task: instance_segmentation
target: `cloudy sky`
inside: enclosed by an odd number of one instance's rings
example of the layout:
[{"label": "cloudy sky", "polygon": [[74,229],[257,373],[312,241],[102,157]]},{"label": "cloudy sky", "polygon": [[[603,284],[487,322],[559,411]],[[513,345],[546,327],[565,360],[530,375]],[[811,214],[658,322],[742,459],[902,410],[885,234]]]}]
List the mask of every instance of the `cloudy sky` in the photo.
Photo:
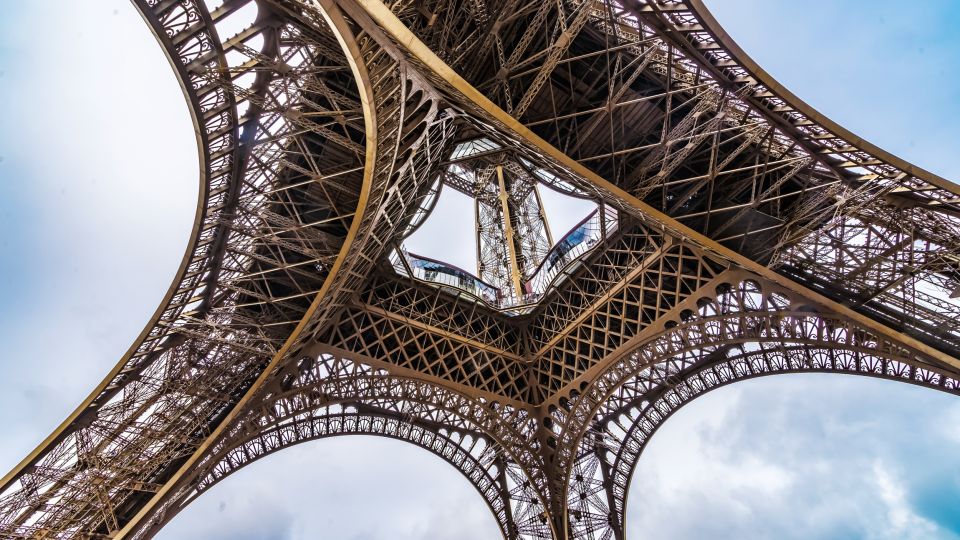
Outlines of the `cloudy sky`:
[{"label": "cloudy sky", "polygon": [[[0,33],[0,353],[0,468],[9,469],[66,416],[125,351],[161,299],[178,265],[190,229],[197,192],[196,154],[189,118],[175,78],[147,28],[126,0],[96,0],[89,2],[4,0]],[[639,465],[631,491],[626,525],[631,539],[760,538],[960,539],[960,399],[885,381],[810,375],[748,381],[707,395],[677,413],[654,438]],[[955,2],[925,0],[909,5],[892,1],[714,0],[708,4],[735,39],[765,68],[805,100],[866,139],[948,178],[960,180],[960,73],[956,69],[960,8]],[[185,511],[159,537],[166,539],[379,539],[494,538],[499,534],[480,497],[451,467],[424,451],[395,441],[356,437],[305,444],[270,457],[232,476]]]}]

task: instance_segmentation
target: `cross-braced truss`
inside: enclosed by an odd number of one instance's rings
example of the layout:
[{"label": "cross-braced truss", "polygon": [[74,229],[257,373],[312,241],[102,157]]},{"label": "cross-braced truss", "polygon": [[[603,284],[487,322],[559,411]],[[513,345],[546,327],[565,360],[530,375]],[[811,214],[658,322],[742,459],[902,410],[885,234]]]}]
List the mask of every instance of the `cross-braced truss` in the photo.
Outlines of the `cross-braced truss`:
[{"label": "cross-braced truss", "polygon": [[[172,63],[190,104],[200,149],[201,202],[186,257],[164,302],[130,351],[74,413],[0,483],[0,536],[7,538],[147,538],[224,477],[261,457],[300,442],[347,434],[379,435],[404,440],[433,452],[461,471],[485,499],[506,539],[623,539],[627,485],[649,436],[681,405],[714,388],[753,376],[810,371],[871,375],[960,394],[960,188],[882,152],[819,115],[768,77],[731,41],[698,0],[416,0],[383,4],[378,0],[134,0]],[[476,199],[478,275],[406,253],[400,245],[449,187]],[[594,201],[599,209],[555,245],[537,191],[544,186]],[[233,37],[217,32],[252,4],[257,15]]]}]

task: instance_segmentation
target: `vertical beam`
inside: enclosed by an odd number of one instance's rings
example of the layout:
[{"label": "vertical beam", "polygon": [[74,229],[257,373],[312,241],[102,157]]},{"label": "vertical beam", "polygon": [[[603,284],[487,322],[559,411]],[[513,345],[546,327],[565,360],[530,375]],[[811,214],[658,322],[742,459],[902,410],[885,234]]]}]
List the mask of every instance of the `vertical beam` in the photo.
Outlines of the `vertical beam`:
[{"label": "vertical beam", "polygon": [[613,533],[614,540],[623,540],[624,535],[623,524],[623,520],[618,507],[617,499],[613,490],[614,484],[609,465],[604,456],[605,449],[599,442],[594,450],[599,463],[599,467],[601,472],[602,484],[607,498],[609,525]]},{"label": "vertical beam", "polygon": [[507,535],[506,540],[516,540],[519,535],[516,524],[514,520],[513,513],[511,506],[511,497],[506,470],[507,464],[501,456],[497,457],[496,464],[498,471],[497,482],[499,485],[500,496],[503,502],[507,531],[505,531]]},{"label": "vertical beam", "polygon": [[523,291],[521,280],[521,274],[515,241],[515,236],[509,202],[509,196],[506,188],[502,165],[496,165],[496,171],[499,188],[499,198],[501,203],[504,223],[504,230],[509,253],[511,277],[515,292],[518,298],[522,297]]},{"label": "vertical beam", "polygon": [[539,185],[535,182],[533,186],[533,192],[535,196],[540,218],[544,225],[544,231],[547,238],[548,250],[554,246],[554,240],[544,207],[543,205],[541,196],[539,192]]},{"label": "vertical beam", "polygon": [[480,210],[480,198],[474,197],[475,223],[476,251],[476,259],[477,271],[476,275],[483,279],[485,278],[483,261],[482,246],[482,228]]}]

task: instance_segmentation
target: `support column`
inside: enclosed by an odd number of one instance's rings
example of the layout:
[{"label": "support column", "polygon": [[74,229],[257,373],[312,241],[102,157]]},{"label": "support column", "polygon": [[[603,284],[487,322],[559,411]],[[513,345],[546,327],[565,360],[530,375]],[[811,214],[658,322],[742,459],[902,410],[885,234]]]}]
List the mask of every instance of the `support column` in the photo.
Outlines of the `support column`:
[{"label": "support column", "polygon": [[595,446],[594,451],[599,462],[603,488],[607,498],[607,502],[609,510],[608,518],[610,527],[613,533],[615,540],[623,540],[624,536],[623,525],[623,521],[613,489],[614,485],[609,465],[603,455],[605,449],[599,444]]},{"label": "support column", "polygon": [[498,471],[497,480],[500,490],[500,496],[503,502],[506,521],[506,532],[507,536],[506,540],[515,540],[519,538],[519,534],[516,523],[514,520],[511,504],[511,499],[509,487],[507,480],[506,465],[502,457],[498,457],[496,464]]},{"label": "support column", "polygon": [[509,201],[509,195],[507,191],[502,166],[497,164],[496,171],[499,189],[499,197],[502,208],[506,241],[508,248],[510,263],[511,280],[516,294],[518,298],[523,297],[523,291],[520,264],[518,256],[512,217]]}]

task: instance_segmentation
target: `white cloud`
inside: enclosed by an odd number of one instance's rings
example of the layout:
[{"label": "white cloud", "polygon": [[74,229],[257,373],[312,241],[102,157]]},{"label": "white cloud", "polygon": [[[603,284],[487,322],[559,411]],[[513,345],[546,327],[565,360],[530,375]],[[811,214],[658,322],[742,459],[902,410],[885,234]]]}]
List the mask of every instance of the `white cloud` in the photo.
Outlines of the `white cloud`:
[{"label": "white cloud", "polygon": [[907,530],[918,538],[958,539],[958,535],[915,504],[919,493],[932,488],[915,472],[918,467],[944,476],[960,469],[960,442],[944,445],[940,427],[950,415],[948,406],[956,397],[898,383],[860,378],[823,375],[791,375],[750,380],[706,394],[674,414],[653,437],[637,467],[628,501],[628,535],[634,539],[736,537],[781,539],[794,538],[902,538]]},{"label": "white cloud", "polygon": [[871,538],[908,539],[927,539],[936,537],[939,533],[937,525],[917,514],[909,504],[907,500],[906,486],[885,467],[881,460],[875,460],[873,469],[874,478],[878,491],[879,498],[886,507],[886,520],[880,523],[880,530],[872,531]]},{"label": "white cloud", "polygon": [[186,509],[163,530],[157,539],[184,540],[216,538],[264,538],[244,531],[257,531],[257,523],[284,524],[273,531],[277,538],[296,540],[318,538],[387,538],[401,540],[452,538],[467,540],[487,540],[499,537],[499,529],[481,497],[455,468],[425,450],[394,440],[365,436],[351,436],[301,444],[265,458],[229,477]]},{"label": "white cloud", "polygon": [[179,265],[192,225],[198,190],[198,164],[192,126],[183,96],[166,58],[131,3],[124,0],[103,0],[92,3],[65,2],[53,9],[45,3],[23,3],[5,10],[2,26],[3,122],[0,131],[0,175],[5,188],[17,186],[11,197],[0,202],[0,209],[13,213],[28,207],[8,235],[25,235],[25,247],[4,259],[3,270],[16,277],[3,284],[5,301],[0,307],[0,373],[9,391],[0,392],[0,425],[6,426],[0,460],[10,467],[51,431],[78,404],[128,348],[159,303]]}]

